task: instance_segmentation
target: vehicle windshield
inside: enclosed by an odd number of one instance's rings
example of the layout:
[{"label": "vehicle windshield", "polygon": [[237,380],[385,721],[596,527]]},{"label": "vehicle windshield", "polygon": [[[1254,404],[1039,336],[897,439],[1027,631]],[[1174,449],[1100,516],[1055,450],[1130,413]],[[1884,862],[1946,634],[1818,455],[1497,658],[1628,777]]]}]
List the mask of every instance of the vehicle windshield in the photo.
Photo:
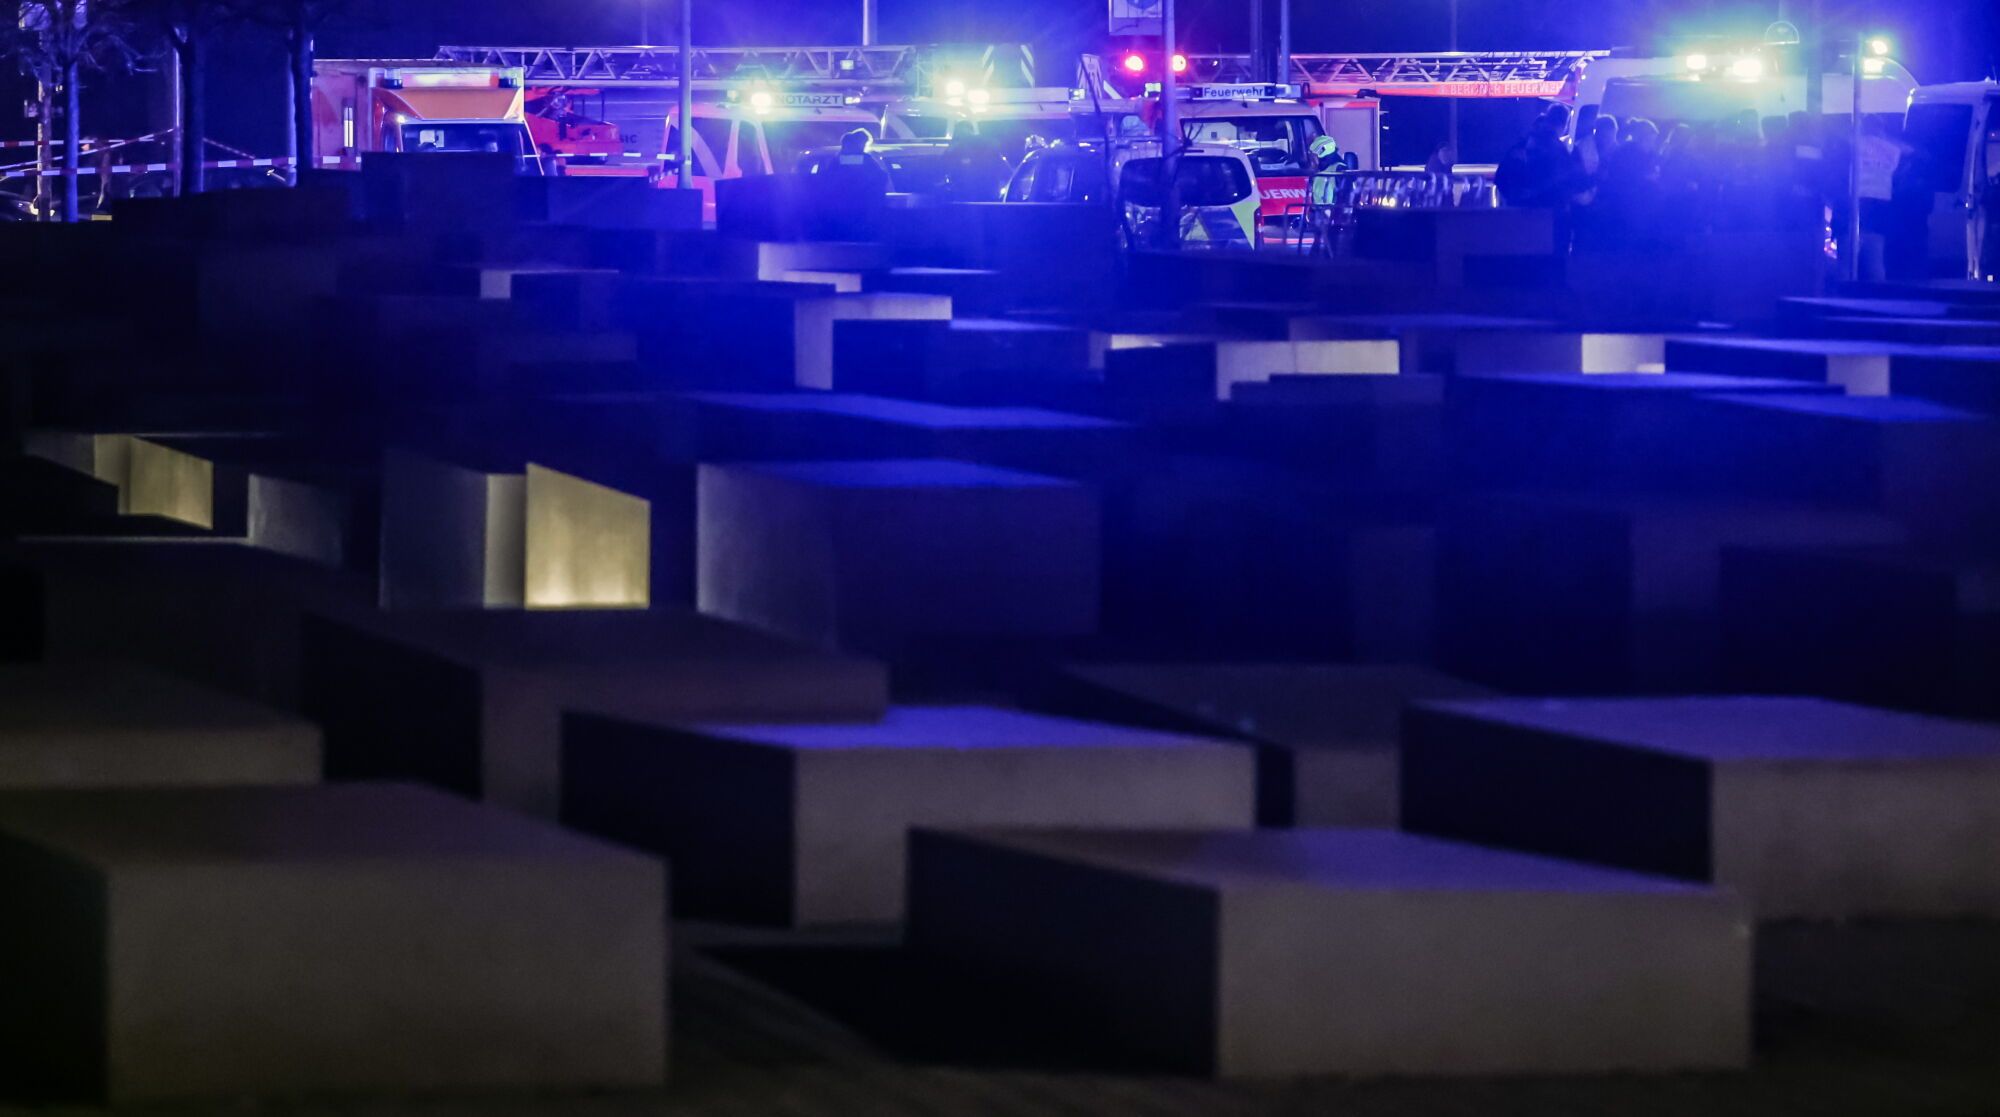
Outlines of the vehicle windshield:
[{"label": "vehicle windshield", "polygon": [[517,170],[539,173],[539,159],[533,158],[525,126],[518,124],[475,122],[454,123],[408,123],[401,126],[402,149],[406,152],[483,152],[508,154],[516,160]]},{"label": "vehicle windshield", "polygon": [[766,119],[762,124],[772,164],[778,171],[790,171],[810,154],[838,148],[843,136],[858,127],[866,128],[872,136],[877,130],[855,121],[822,119],[772,120]]},{"label": "vehicle windshield", "polygon": [[1231,147],[1246,153],[1259,174],[1282,175],[1301,175],[1305,173],[1305,159],[1309,146],[1319,132],[1313,117],[1304,114],[1289,116],[1204,116],[1186,121],[1183,126],[1185,138],[1194,143]]},{"label": "vehicle windshield", "polygon": [[979,119],[976,130],[981,137],[993,141],[1002,157],[1011,165],[1018,165],[1029,149],[1030,139],[1039,138],[1045,146],[1059,140],[1071,141],[1077,138],[1077,126],[1068,116]]},{"label": "vehicle windshield", "polygon": [[898,138],[911,141],[941,142],[950,138],[954,117],[948,114],[932,113],[928,114],[906,110],[901,110],[893,113],[908,136]]},{"label": "vehicle windshield", "polygon": [[[1252,195],[1253,187],[1248,174],[1237,160],[1210,156],[1185,156],[1180,159],[1177,177],[1181,205],[1186,206],[1230,206]],[[1134,159],[1125,165],[1120,176],[1120,192],[1127,204],[1158,208],[1165,203],[1162,194],[1162,158]]]},{"label": "vehicle windshield", "polygon": [[1103,201],[1105,197],[1108,178],[1104,160],[1094,153],[1090,154],[1037,158],[1020,167],[1007,187],[1005,200],[1011,202],[1075,203]]},{"label": "vehicle windshield", "polygon": [[1972,106],[1963,104],[1930,103],[1912,105],[1907,112],[1904,138],[1918,160],[1933,191],[1955,191],[1964,177],[1968,135],[1972,120]]}]

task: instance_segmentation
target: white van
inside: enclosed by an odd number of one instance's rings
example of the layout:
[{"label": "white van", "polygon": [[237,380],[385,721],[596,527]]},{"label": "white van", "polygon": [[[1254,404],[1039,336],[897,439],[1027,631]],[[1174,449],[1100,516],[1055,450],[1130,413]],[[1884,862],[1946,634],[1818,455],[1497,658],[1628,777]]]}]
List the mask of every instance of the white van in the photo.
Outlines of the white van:
[{"label": "white van", "polygon": [[1935,194],[1929,225],[1930,257],[1934,269],[1969,278],[1990,278],[1996,269],[1988,254],[2000,249],[2000,243],[1989,244],[1989,232],[2000,211],[2000,86],[1991,81],[1921,86],[1912,93],[1905,121],[1904,136]]}]

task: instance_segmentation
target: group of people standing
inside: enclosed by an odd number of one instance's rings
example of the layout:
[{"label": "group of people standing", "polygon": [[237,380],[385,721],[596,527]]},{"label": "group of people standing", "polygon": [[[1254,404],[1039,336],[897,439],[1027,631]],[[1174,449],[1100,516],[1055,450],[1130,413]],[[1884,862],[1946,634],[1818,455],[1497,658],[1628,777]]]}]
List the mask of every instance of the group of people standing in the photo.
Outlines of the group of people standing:
[{"label": "group of people standing", "polygon": [[[1848,175],[1856,163],[1844,120],[1834,129],[1805,113],[1761,118],[1749,111],[1706,122],[1674,122],[1664,129],[1642,116],[1619,120],[1589,105],[1578,113],[1572,129],[1570,107],[1556,103],[1546,108],[1500,162],[1495,181],[1504,204],[1554,208],[1563,234],[1577,248],[1662,247],[1705,233],[1801,230],[1828,232],[1842,240],[1847,227]],[[1931,195],[1909,148],[1878,118],[1864,118],[1860,166],[1863,271],[1876,277],[1922,267],[1924,226]]]}]

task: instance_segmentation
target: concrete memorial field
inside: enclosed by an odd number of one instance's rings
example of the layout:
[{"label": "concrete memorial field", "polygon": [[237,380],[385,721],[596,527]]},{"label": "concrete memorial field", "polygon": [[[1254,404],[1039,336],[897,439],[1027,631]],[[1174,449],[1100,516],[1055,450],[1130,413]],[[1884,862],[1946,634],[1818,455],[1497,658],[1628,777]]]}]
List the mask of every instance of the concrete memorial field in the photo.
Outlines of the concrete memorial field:
[{"label": "concrete memorial field", "polygon": [[0,634],[0,1109],[272,1113],[1147,1113],[1984,1113],[2000,1095],[2000,437],[2000,299],[1986,283],[1834,283],[1814,231],[1718,231],[1624,252],[1522,206],[1368,214],[1333,243],[1165,253],[1122,237],[1110,206],[910,199],[834,206],[789,166],[686,193],[567,158],[560,174],[516,177],[511,155],[409,151],[276,187],[118,201],[106,221],[0,222]]}]

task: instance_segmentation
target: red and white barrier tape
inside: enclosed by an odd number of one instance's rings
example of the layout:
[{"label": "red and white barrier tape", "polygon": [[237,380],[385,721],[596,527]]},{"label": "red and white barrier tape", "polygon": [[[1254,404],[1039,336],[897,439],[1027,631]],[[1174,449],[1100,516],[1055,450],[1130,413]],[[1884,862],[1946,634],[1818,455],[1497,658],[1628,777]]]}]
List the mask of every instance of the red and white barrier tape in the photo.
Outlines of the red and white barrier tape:
[{"label": "red and white barrier tape", "polygon": [[[294,161],[284,158],[270,159],[240,159],[203,162],[203,168],[210,169],[282,168],[291,166]],[[171,163],[116,165],[109,168],[89,167],[77,168],[79,176],[98,175],[103,169],[114,175],[167,172],[174,167]],[[17,171],[0,173],[0,181],[38,177],[59,177],[65,173],[61,168],[42,171]]]}]

